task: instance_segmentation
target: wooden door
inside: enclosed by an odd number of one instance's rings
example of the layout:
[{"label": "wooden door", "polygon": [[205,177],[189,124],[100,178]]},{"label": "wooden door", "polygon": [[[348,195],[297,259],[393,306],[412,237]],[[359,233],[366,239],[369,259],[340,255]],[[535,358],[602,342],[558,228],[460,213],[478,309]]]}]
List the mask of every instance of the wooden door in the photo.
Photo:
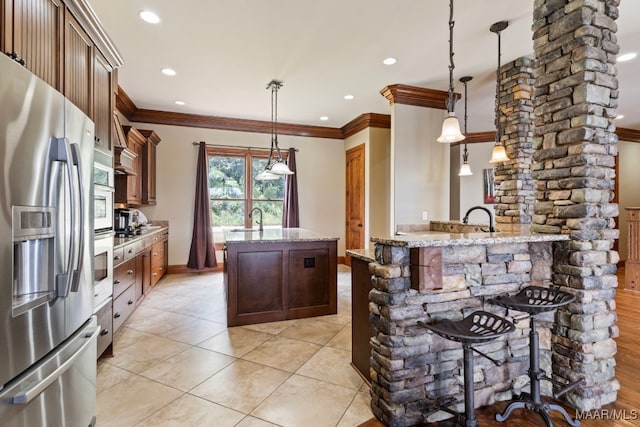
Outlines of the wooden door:
[{"label": "wooden door", "polygon": [[3,15],[3,23],[10,23],[12,26],[11,31],[9,25],[3,29],[3,50],[8,53],[15,53],[16,57],[25,61],[25,67],[58,90],[62,90],[63,61],[62,44],[65,7],[61,0],[6,0]]},{"label": "wooden door", "polygon": [[[346,214],[345,249],[359,249],[364,248],[364,224],[365,202],[365,154],[364,143],[356,147],[351,149],[346,152]],[[346,257],[345,262],[350,266],[350,257]]]},{"label": "wooden door", "polygon": [[93,117],[93,111],[92,82],[94,57],[93,50],[93,43],[77,21],[68,10],[65,15],[65,67],[64,71],[65,77],[64,92],[65,96],[85,113],[88,117]]},{"label": "wooden door", "polygon": [[112,150],[112,122],[114,106],[112,101],[113,97],[112,80],[112,68],[102,54],[95,48],[94,53],[93,95],[93,120],[95,124],[95,142],[96,146],[108,151]]}]

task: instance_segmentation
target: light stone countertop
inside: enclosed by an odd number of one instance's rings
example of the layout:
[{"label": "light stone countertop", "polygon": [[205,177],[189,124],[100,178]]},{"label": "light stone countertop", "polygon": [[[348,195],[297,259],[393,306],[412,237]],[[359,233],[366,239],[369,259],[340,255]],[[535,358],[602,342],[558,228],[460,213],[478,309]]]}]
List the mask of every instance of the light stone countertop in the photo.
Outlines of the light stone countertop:
[{"label": "light stone countertop", "polygon": [[345,251],[347,255],[360,259],[367,262],[375,262],[375,251],[372,249],[349,249]]},{"label": "light stone countertop", "polygon": [[415,233],[408,233],[394,236],[384,237],[372,237],[371,241],[377,243],[393,246],[411,247],[431,247],[454,246],[486,245],[510,243],[542,242],[565,241],[570,239],[570,236],[566,234],[548,234],[525,232],[515,233],[503,232],[487,233],[489,232],[469,233],[451,233],[430,231]]},{"label": "light stone countertop", "polygon": [[125,245],[136,241],[141,240],[151,235],[167,230],[169,226],[163,225],[156,225],[141,229],[141,234],[137,234],[132,236],[120,237],[114,236],[114,249],[117,249]]},{"label": "light stone countertop", "polygon": [[[265,228],[262,232],[257,229],[224,229],[224,238],[227,244],[248,243],[271,243],[325,241],[338,241],[339,237],[332,237],[324,235],[301,228]],[[233,231],[235,230],[243,230],[241,231]]]}]

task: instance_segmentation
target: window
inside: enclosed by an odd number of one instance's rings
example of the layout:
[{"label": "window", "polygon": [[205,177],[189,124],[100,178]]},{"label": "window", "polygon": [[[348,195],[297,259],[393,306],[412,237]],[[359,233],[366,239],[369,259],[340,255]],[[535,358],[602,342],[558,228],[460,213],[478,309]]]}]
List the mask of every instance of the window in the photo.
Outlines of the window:
[{"label": "window", "polygon": [[212,226],[219,231],[223,227],[251,227],[254,222],[249,216],[250,211],[255,207],[263,210],[263,226],[281,226],[282,222],[285,177],[271,181],[256,181],[254,177],[265,168],[268,160],[269,150],[237,149],[214,147],[208,147],[209,171],[209,189],[212,220]]}]

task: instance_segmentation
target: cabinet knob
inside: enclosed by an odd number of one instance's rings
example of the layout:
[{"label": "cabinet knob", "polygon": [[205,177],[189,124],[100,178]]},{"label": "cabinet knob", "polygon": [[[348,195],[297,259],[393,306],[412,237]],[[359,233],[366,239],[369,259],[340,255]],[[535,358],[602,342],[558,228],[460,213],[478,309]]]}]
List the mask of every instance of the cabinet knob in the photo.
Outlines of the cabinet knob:
[{"label": "cabinet knob", "polygon": [[135,272],[132,270],[128,270],[127,273],[129,275],[131,275]]},{"label": "cabinet knob", "polygon": [[122,258],[118,255],[116,255],[115,257],[114,255],[114,260],[119,260]]},{"label": "cabinet knob", "polygon": [[109,329],[102,329],[102,330],[100,334],[102,336],[104,336],[108,334],[109,333]]},{"label": "cabinet knob", "polygon": [[130,299],[129,301],[128,299],[128,305],[132,305],[134,302],[134,301]]},{"label": "cabinet knob", "polygon": [[114,280],[113,284],[115,285],[121,283],[117,278],[116,280]]},{"label": "cabinet knob", "polygon": [[114,314],[114,318],[116,318],[116,319],[122,316],[121,315],[119,312],[117,312]]},{"label": "cabinet knob", "polygon": [[154,271],[153,276],[157,276],[157,273],[155,272]]}]

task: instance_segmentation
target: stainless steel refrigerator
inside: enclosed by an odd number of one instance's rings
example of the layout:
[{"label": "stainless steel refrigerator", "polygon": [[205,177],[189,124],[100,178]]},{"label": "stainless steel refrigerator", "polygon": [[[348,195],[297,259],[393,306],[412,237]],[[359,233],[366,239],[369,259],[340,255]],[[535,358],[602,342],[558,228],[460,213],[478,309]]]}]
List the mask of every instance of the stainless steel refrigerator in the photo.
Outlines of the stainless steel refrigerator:
[{"label": "stainless steel refrigerator", "polygon": [[95,424],[96,406],[96,340],[99,330],[93,317],[93,167],[94,125],[89,118],[58,92],[27,70],[4,55],[0,55],[0,283],[0,424],[5,427],[64,426],[90,426]]}]

